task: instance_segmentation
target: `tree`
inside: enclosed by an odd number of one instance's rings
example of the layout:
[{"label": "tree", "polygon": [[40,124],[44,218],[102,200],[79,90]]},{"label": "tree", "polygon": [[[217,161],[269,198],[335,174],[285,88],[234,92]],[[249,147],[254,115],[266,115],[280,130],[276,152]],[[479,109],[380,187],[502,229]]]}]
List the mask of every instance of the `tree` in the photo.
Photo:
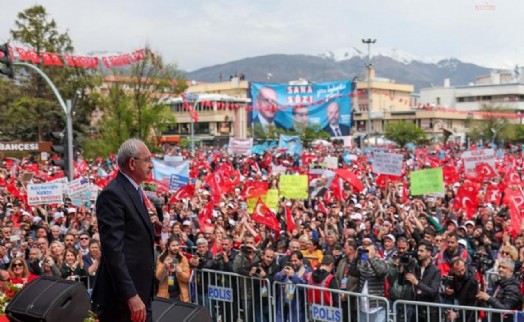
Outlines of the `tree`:
[{"label": "tree", "polygon": [[[141,138],[150,148],[154,149],[156,138],[176,122],[169,105],[163,104],[161,100],[162,96],[178,94],[186,88],[186,81],[183,75],[174,65],[164,66],[160,54],[150,54],[142,61],[132,67],[130,72],[118,69],[112,69],[114,81],[110,83],[108,93],[101,98],[100,110],[104,114],[97,127],[97,132],[86,148],[86,155],[90,157],[115,151],[123,141],[130,137]],[[145,50],[150,52],[149,47]]]},{"label": "tree", "polygon": [[403,147],[406,144],[411,142],[416,144],[420,144],[426,140],[426,135],[424,131],[416,126],[413,122],[401,121],[395,121],[387,125],[385,131],[385,137],[390,140],[395,142]]},{"label": "tree", "polygon": [[[491,142],[498,143],[510,141],[512,140],[515,133],[515,128],[511,125],[507,119],[494,117],[495,116],[486,116],[481,120],[472,123],[473,129],[469,135],[473,141],[478,141],[482,140],[483,143]],[[502,111],[501,109],[490,105],[482,105],[480,110],[487,113],[486,115],[491,115],[490,113]]]},{"label": "tree", "polygon": [[[45,81],[37,74],[31,70],[16,68],[17,83],[1,84],[12,90],[7,104],[2,106],[3,111],[0,115],[0,119],[9,137],[31,140],[41,140],[46,133],[65,128],[65,115],[54,94]],[[68,33],[60,33],[55,21],[49,17],[44,6],[36,5],[19,13],[14,28],[10,30],[13,40],[36,51],[38,55],[44,52],[51,52],[65,54],[72,53],[74,49]],[[93,92],[93,88],[98,84],[100,79],[96,72],[80,68],[46,66],[40,63],[38,67],[46,73],[58,89],[63,99],[72,99],[76,92],[80,92],[80,97],[77,101],[73,118],[74,130],[81,134],[85,132],[96,103],[96,96],[88,96],[87,93]]]}]

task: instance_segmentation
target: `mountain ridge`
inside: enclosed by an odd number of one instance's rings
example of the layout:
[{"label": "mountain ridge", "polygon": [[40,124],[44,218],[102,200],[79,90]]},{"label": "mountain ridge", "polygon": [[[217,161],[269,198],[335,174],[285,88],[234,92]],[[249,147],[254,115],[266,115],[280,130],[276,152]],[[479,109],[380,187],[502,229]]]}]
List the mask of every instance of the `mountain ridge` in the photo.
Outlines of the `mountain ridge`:
[{"label": "mountain ridge", "polygon": [[[215,82],[227,80],[231,76],[237,74],[243,74],[246,80],[257,82],[265,82],[284,83],[302,78],[312,82],[322,82],[356,78],[362,80],[366,78],[367,55],[355,48],[355,52],[342,53],[342,59],[340,53],[330,52],[317,55],[311,55],[299,54],[295,55],[281,54],[272,54],[246,58],[216,65],[205,67],[189,72],[185,72],[187,79],[199,82]],[[456,58],[438,58],[421,59],[401,51],[395,58],[379,53],[372,56],[371,63],[375,68],[376,77],[389,79],[395,82],[413,84],[416,92],[423,88],[443,85],[445,79],[449,78],[452,86],[465,85],[474,81],[479,76],[489,74],[492,69],[471,63],[463,62]]]}]

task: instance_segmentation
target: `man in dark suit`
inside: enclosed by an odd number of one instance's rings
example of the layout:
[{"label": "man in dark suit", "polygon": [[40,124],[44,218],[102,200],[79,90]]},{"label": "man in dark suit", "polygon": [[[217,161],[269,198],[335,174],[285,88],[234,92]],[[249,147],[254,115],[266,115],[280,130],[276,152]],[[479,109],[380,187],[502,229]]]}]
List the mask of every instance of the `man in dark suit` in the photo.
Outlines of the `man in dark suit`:
[{"label": "man in dark suit", "polygon": [[278,99],[276,91],[272,88],[268,87],[265,87],[260,89],[260,90],[255,101],[255,110],[259,113],[253,118],[252,122],[255,124],[259,124],[265,128],[271,125],[280,128],[287,128],[282,124],[275,120],[276,115],[279,110],[279,106]]},{"label": "man in dark suit", "polygon": [[143,197],[143,192],[139,185],[150,176],[153,167],[150,151],[143,142],[137,139],[128,139],[120,147],[117,156],[117,160],[120,172],[114,180],[102,191],[97,200],[96,209],[100,237],[102,249],[102,254],[92,297],[94,307],[99,313],[100,321],[126,321],[139,322],[152,321],[152,306],[154,275],[154,264],[153,229]]},{"label": "man in dark suit", "polygon": [[340,114],[340,108],[337,102],[331,102],[327,108],[327,118],[329,122],[327,126],[323,128],[323,131],[329,133],[330,137],[348,136],[350,132],[350,127],[343,124],[339,124]]}]

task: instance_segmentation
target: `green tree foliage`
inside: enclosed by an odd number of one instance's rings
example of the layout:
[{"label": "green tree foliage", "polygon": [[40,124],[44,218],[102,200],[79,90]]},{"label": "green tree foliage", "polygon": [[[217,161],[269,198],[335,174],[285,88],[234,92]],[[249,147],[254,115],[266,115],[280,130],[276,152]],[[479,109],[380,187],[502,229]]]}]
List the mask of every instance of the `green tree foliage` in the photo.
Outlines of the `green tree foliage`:
[{"label": "green tree foliage", "polygon": [[130,71],[113,70],[113,77],[119,81],[111,82],[107,95],[102,94],[100,107],[103,117],[97,126],[98,130],[86,147],[86,155],[90,157],[115,151],[121,143],[131,136],[144,140],[150,148],[155,148],[155,139],[176,122],[170,107],[162,102],[162,97],[169,95],[177,95],[186,88],[186,80],[174,65],[164,66],[161,55],[156,54],[147,56],[145,60],[133,66]]},{"label": "green tree foliage", "polygon": [[[42,140],[48,132],[60,130],[65,128],[65,115],[54,94],[46,82],[37,73],[19,66],[15,71],[16,82],[0,83],[1,91],[7,91],[8,94],[0,106],[0,120],[4,126],[6,135],[14,139],[35,140]],[[44,52],[50,52],[64,54],[71,54],[74,49],[68,33],[59,33],[56,21],[50,18],[43,6],[36,5],[19,13],[11,31],[12,38],[17,42],[36,51],[39,56]],[[81,135],[87,130],[91,114],[96,104],[96,95],[88,95],[101,80],[95,71],[78,68],[50,66],[45,66],[42,62],[37,66],[46,73],[58,89],[61,95],[65,100],[70,99],[78,92],[80,96],[76,104],[73,118],[74,130]]]},{"label": "green tree foliage", "polygon": [[416,144],[420,144],[426,140],[426,135],[424,131],[416,126],[413,122],[401,121],[395,121],[387,125],[385,131],[385,137],[390,140],[395,142],[403,147],[406,144],[411,142]]},{"label": "green tree foliage", "polygon": [[[515,126],[510,124],[507,119],[490,116],[485,116],[482,120],[472,121],[472,129],[469,135],[474,142],[491,142],[500,143],[515,140],[516,131]],[[496,112],[501,112],[501,109],[490,105],[483,105],[480,110],[487,113]]]}]

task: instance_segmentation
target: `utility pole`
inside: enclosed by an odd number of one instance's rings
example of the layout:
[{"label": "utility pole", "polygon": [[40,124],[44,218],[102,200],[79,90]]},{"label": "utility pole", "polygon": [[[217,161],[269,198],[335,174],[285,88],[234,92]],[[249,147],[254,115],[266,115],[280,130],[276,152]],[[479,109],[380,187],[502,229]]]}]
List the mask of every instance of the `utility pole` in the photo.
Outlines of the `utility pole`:
[{"label": "utility pole", "polygon": [[72,122],[72,105],[71,100],[66,104],[53,82],[49,78],[42,70],[35,66],[27,63],[19,62],[14,62],[13,65],[17,66],[21,66],[29,68],[35,71],[48,83],[60,104],[66,116],[67,153],[68,153],[67,169],[69,182],[74,179],[73,155],[73,135],[72,131],[73,127]]},{"label": "utility pole", "polygon": [[366,130],[366,134],[368,142],[369,147],[371,140],[370,134],[371,130],[371,112],[372,105],[371,82],[371,72],[372,68],[371,59],[371,44],[376,44],[376,39],[367,38],[369,39],[362,39],[362,43],[367,44],[368,49],[368,53],[367,76],[367,98],[368,104],[367,115]]}]

